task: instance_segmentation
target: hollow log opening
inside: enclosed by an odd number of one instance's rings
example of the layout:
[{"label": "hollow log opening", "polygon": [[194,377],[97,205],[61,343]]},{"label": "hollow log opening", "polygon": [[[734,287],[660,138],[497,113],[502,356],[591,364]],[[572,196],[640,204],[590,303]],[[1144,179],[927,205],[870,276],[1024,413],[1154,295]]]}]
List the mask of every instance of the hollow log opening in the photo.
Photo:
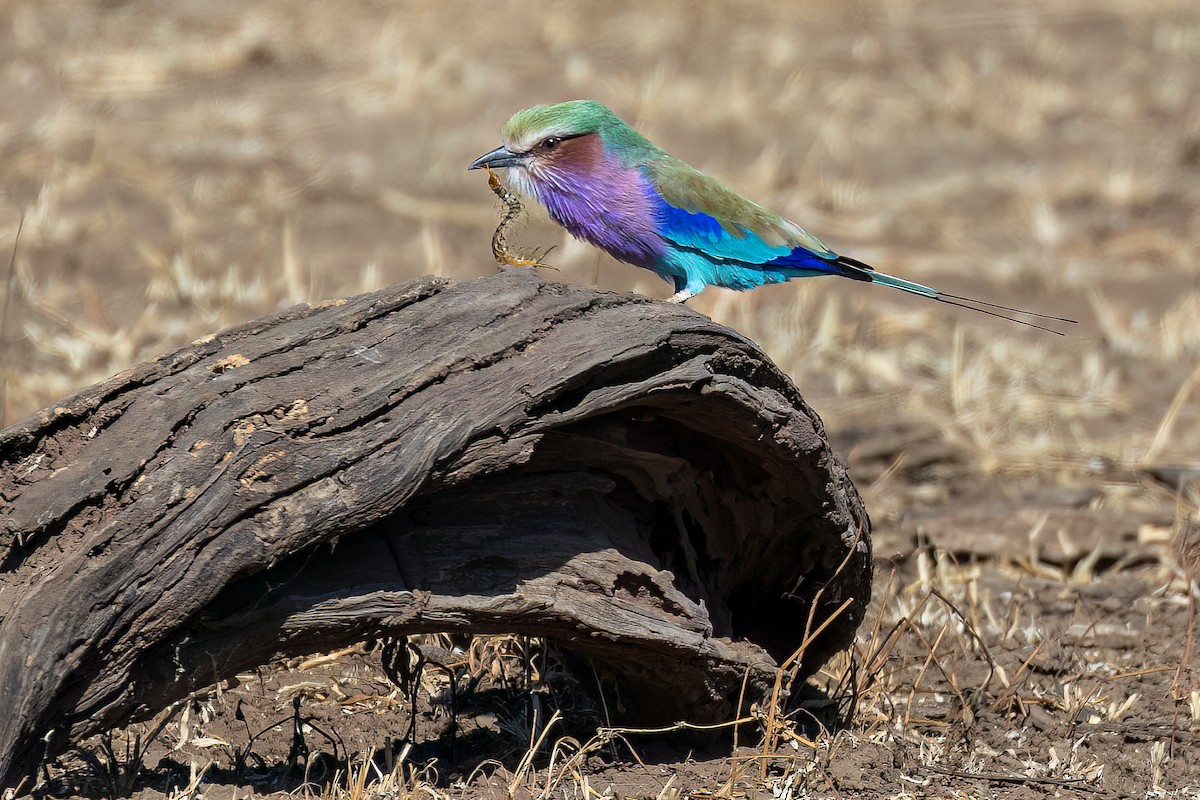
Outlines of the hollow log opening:
[{"label": "hollow log opening", "polygon": [[683,307],[552,283],[526,270],[455,284],[434,277],[345,300],[295,308],[228,330],[95,385],[0,433],[0,706],[0,785],[13,785],[43,758],[90,734],[147,717],[191,692],[273,659],[342,647],[371,637],[425,632],[518,633],[550,638],[596,664],[621,687],[625,717],[636,724],[729,719],[745,676],[752,696],[768,690],[781,661],[840,606],[845,608],[805,650],[802,671],[809,674],[852,638],[870,595],[870,531],[862,503],[799,392],[752,342]]}]

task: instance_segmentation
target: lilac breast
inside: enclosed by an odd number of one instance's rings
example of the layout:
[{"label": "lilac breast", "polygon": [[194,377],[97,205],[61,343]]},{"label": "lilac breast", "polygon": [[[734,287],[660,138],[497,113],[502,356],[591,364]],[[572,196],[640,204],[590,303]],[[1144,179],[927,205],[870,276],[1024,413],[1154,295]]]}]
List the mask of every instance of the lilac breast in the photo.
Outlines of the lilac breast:
[{"label": "lilac breast", "polygon": [[551,217],[575,236],[603,249],[619,260],[653,270],[666,250],[666,244],[657,231],[650,186],[638,169],[624,167],[605,157],[602,169],[585,171],[546,170],[535,179],[538,199],[547,209]]}]

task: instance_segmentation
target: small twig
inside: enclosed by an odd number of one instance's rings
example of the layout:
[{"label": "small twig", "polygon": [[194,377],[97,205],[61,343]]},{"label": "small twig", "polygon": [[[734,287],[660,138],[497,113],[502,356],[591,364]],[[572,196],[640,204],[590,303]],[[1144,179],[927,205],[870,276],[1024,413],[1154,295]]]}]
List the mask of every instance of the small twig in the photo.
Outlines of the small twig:
[{"label": "small twig", "polygon": [[[926,646],[927,654],[909,692],[904,721],[910,727],[913,723],[913,707],[917,693],[931,663],[936,665],[941,671],[941,664],[937,661],[936,652],[950,624],[947,623],[943,625],[932,644],[931,645],[921,631],[914,629],[913,633]],[[952,690],[955,688],[946,675],[946,671],[942,670],[944,676],[950,684]]]},{"label": "small twig", "polygon": [[1074,731],[1083,734],[1094,732],[1118,733],[1128,738],[1140,738],[1147,741],[1156,739],[1167,738],[1180,741],[1197,739],[1198,735],[1190,730],[1179,728],[1174,720],[1170,722],[1155,722],[1135,723],[1113,722],[1079,723],[1075,726]]},{"label": "small twig", "polygon": [[988,675],[980,687],[976,690],[979,697],[988,689],[996,673],[997,666],[996,662],[983,638],[978,634],[976,627],[957,606],[952,602],[936,587],[932,587],[930,591],[938,599],[962,622],[964,631],[978,644],[979,651],[988,664]]},{"label": "small twig", "polygon": [[1038,642],[1029,655],[1021,664],[1010,679],[1004,695],[997,697],[989,707],[990,711],[996,711],[1002,708],[1007,703],[1010,710],[1015,702],[1018,708],[1023,710],[1024,706],[1019,692],[1027,679],[1026,675],[1031,665],[1042,649],[1044,642]]},{"label": "small twig", "polygon": [[[738,701],[735,713],[735,717],[741,717],[745,694],[751,667],[747,666],[744,672],[743,679],[739,693]],[[733,729],[733,746],[731,755],[736,757],[739,741],[739,726],[735,725]]]},{"label": "small twig", "polygon": [[[805,635],[797,649],[778,667],[767,711],[763,747],[764,757],[776,750],[778,738],[779,701],[783,686],[784,675],[790,672],[788,685],[789,691],[801,667],[804,654],[809,646],[826,628],[855,602],[855,597],[848,598],[813,631],[813,625],[826,587],[835,580],[849,564],[857,551],[864,532],[863,527],[859,525],[849,548],[827,583],[821,586],[810,601],[805,627]],[[767,760],[763,758],[760,779],[766,781]]]},{"label": "small twig", "polygon": [[1063,779],[1034,777],[1011,774],[989,773],[969,773],[945,768],[934,765],[922,765],[922,769],[953,777],[981,780],[997,783],[1006,783],[1026,785],[1045,785],[1062,787],[1084,792],[1101,793],[1102,789],[1088,785],[1080,779]]},{"label": "small twig", "polygon": [[698,724],[682,721],[669,726],[649,728],[604,727],[597,730],[598,735],[619,734],[660,734],[676,732],[682,730],[715,730],[743,724],[755,721],[759,717],[752,715],[724,722],[709,724]]},{"label": "small twig", "polygon": [[529,771],[536,755],[541,749],[549,732],[562,718],[561,712],[556,709],[540,733],[532,743],[529,749],[523,756],[514,772],[509,785],[509,796],[513,795],[516,787],[520,785]]}]

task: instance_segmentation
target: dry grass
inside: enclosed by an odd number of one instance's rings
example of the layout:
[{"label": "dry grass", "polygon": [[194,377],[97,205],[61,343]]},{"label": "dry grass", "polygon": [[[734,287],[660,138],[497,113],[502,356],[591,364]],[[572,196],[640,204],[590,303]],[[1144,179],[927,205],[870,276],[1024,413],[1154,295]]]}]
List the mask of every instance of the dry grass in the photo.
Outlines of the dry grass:
[{"label": "dry grass", "polygon": [[[1109,725],[1160,719],[1177,702],[1184,729],[1196,730],[1200,687],[1185,666],[1181,620],[1195,598],[1195,566],[1171,573],[1171,541],[1197,525],[1196,495],[1147,477],[1160,466],[1198,465],[1200,421],[1200,12],[1183,0],[987,4],[882,0],[848,4],[578,2],[516,6],[241,3],[222,0],[202,7],[14,1],[2,7],[6,112],[0,123],[0,243],[10,244],[24,215],[20,249],[1,285],[0,423],[10,423],[77,388],[224,326],[291,303],[362,291],[430,272],[463,279],[494,269],[487,250],[497,204],[467,162],[493,145],[507,113],[534,102],[585,96],[605,101],[668,149],[811,228],[839,250],[945,290],[1080,318],[1079,330],[1064,340],[851,282],[807,281],[740,294],[711,289],[691,305],[753,338],[794,378],[848,457],[874,517],[876,552],[903,558],[854,652],[819,681],[855,722],[822,734],[770,708],[755,723],[781,761],[734,759],[707,792],[730,797],[755,785],[781,798],[836,791],[856,753],[897,753],[897,785],[877,796],[937,796],[945,769],[1025,776],[1030,783],[987,785],[1050,792],[1114,784],[1145,795],[1178,790],[1195,770],[1161,734],[1127,761],[1098,745]],[[514,236],[521,251],[553,245],[554,278],[665,297],[669,288],[651,276],[614,263],[537,217]],[[500,794],[589,797],[601,793],[582,766],[597,743],[562,740],[541,724],[545,742]],[[381,770],[361,763],[329,793],[339,798],[461,796],[399,765]],[[1137,607],[1148,638],[1126,648],[1108,619]],[[953,541],[925,540],[964,508],[986,520]],[[1013,535],[1027,512],[1041,520],[1008,547],[983,553],[982,538]],[[1066,559],[1047,555],[1081,518],[1088,525]],[[1149,619],[1180,635],[1178,647],[1154,650]],[[1122,599],[1114,610],[1092,597],[1099,585]],[[704,788],[674,783],[656,790],[671,798]],[[202,795],[201,774],[179,796]]]},{"label": "dry grass", "polygon": [[[1049,565],[1016,560],[1002,566],[960,563],[942,549],[923,547],[906,566],[887,573],[856,646],[823,669],[811,684],[821,690],[789,712],[771,702],[725,724],[738,732],[728,756],[689,773],[683,765],[646,764],[637,755],[655,736],[695,726],[646,729],[603,727],[585,741],[565,733],[561,710],[513,718],[502,725],[502,739],[518,743],[508,754],[481,762],[467,774],[453,765],[410,758],[411,745],[397,750],[381,738],[377,746],[350,758],[343,772],[320,775],[319,750],[311,751],[294,795],[332,800],[492,798],[691,797],[808,797],[843,796],[956,798],[981,796],[980,787],[1018,787],[1047,794],[1074,791],[1101,796],[1192,796],[1170,791],[1171,771],[1200,733],[1200,690],[1192,689],[1170,703],[1173,666],[1140,652],[1147,640],[1129,636],[1130,620],[1144,615],[1151,631],[1168,619],[1188,590],[1160,564],[1164,590],[1141,597],[1129,614],[1063,615],[1040,597],[1049,591],[1077,606],[1100,587],[1109,592],[1128,577],[1118,572],[1085,580]],[[204,772],[225,761],[229,742],[205,733],[216,717],[234,707],[243,688],[185,703],[183,717],[163,716],[157,726],[170,753],[192,756],[190,770],[166,794],[174,798],[254,796],[253,783],[240,789],[215,775],[206,786]],[[452,663],[462,685],[479,678],[525,680],[548,705],[554,697],[530,652],[539,645],[512,636],[477,640]],[[359,647],[293,664],[273,691],[280,712],[298,698],[318,704],[333,690],[345,709],[369,707],[364,696],[347,696],[337,688],[362,665],[345,659]],[[133,778],[128,752],[140,731],[129,730],[121,743],[100,742],[105,761],[98,773]],[[428,669],[418,677],[421,692],[431,698],[447,695],[446,674]],[[624,754],[624,766],[610,758],[615,742]],[[857,768],[884,781],[850,777]],[[423,646],[452,645],[427,636]],[[393,689],[389,701],[402,702],[401,692]],[[239,676],[247,686],[262,677]],[[330,667],[328,679],[311,671]],[[1115,751],[1105,740],[1127,743]]]}]

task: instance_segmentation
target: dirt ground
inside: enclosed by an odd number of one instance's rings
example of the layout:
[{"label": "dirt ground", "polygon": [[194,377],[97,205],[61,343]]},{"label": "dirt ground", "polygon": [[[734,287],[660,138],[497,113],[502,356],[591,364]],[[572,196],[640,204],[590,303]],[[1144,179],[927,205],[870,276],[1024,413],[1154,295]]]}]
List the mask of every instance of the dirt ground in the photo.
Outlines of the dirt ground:
[{"label": "dirt ground", "polygon": [[[467,278],[495,269],[487,248],[498,206],[469,161],[495,146],[507,115],[531,103],[585,96],[604,101],[665,148],[808,227],[839,251],[943,290],[1079,319],[1064,338],[849,281],[804,281],[740,294],[712,288],[690,305],[753,338],[789,373],[824,420],[872,514],[878,569],[874,607],[854,649],[809,682],[800,708],[763,743],[764,720],[740,724],[737,741],[629,732],[592,737],[605,712],[584,670],[537,641],[424,639],[419,645],[431,664],[404,689],[381,670],[382,643],[262,669],[177,709],[137,759],[130,750],[150,724],[95,741],[48,767],[53,796],[242,798],[285,792],[333,797],[1200,797],[1200,671],[1187,661],[1189,590],[1200,542],[1200,8],[1188,0],[1025,2],[866,0],[847,3],[710,2],[430,3],[53,2],[0,2],[0,246],[7,252],[25,218],[13,269],[0,264],[0,423],[11,423],[77,388],[225,326],[295,302],[352,294],[428,273]],[[666,297],[669,286],[578,243],[536,215],[516,237],[518,248],[553,246],[554,279]],[[338,759],[357,755],[349,782],[331,780]]]}]

